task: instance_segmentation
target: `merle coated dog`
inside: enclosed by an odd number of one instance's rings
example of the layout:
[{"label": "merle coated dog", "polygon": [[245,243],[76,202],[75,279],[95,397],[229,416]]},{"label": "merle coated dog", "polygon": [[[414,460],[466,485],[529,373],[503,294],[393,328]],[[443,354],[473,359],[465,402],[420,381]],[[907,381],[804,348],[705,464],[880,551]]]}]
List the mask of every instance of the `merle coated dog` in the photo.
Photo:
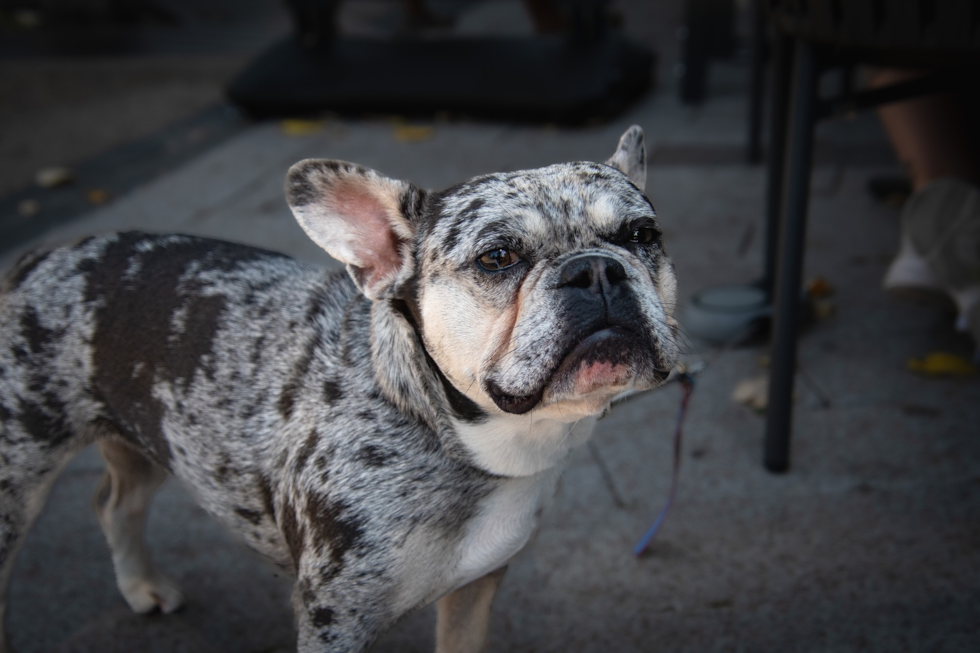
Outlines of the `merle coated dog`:
[{"label": "merle coated dog", "polygon": [[588,438],[597,415],[615,398],[661,384],[676,360],[675,279],[652,206],[643,193],[646,176],[642,130],[632,126],[606,164],[579,162],[478,177],[442,192],[429,192],[347,162],[304,160],[289,170],[285,192],[296,218],[312,239],[347,266],[348,274],[327,272],[269,251],[190,236],[121,233],[87,238],[71,245],[26,255],[3,280],[0,307],[0,618],[15,555],[59,471],[84,447],[97,441],[108,465],[94,503],[112,553],[119,589],[134,611],[174,611],[185,601],[178,587],[155,569],[144,552],[141,533],[147,501],[168,473],[182,479],[206,510],[279,565],[295,573],[294,603],[300,651],[361,651],[403,614],[437,600],[439,652],[480,651],[486,636],[491,601],[507,563],[527,542],[571,452]]}]

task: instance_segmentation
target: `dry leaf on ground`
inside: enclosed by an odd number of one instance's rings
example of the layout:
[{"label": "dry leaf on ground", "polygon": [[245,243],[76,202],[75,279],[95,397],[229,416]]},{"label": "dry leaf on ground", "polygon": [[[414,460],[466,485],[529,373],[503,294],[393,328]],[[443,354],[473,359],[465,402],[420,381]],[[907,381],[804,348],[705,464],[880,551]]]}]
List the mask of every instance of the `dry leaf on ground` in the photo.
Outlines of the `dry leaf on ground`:
[{"label": "dry leaf on ground", "polygon": [[35,182],[39,187],[46,188],[52,188],[68,184],[74,181],[75,177],[74,172],[69,168],[61,166],[54,166],[39,169],[35,175]]},{"label": "dry leaf on ground", "polygon": [[100,205],[106,203],[109,199],[109,193],[103,189],[96,188],[89,190],[86,196],[89,202],[96,205]]},{"label": "dry leaf on ground", "polygon": [[817,277],[808,281],[806,285],[806,294],[812,299],[819,299],[828,297],[833,294],[834,290],[829,281],[822,277]]},{"label": "dry leaf on ground", "polygon": [[961,377],[972,376],[978,373],[978,367],[963,357],[944,352],[933,352],[920,359],[910,359],[907,363],[908,370],[928,376],[950,376]]},{"label": "dry leaf on ground", "polygon": [[18,213],[23,217],[29,218],[37,215],[40,211],[40,203],[34,199],[24,199],[18,203]]},{"label": "dry leaf on ground", "polygon": [[325,120],[291,119],[283,119],[280,124],[281,130],[284,135],[297,137],[309,135],[317,133],[323,130],[325,124]]},{"label": "dry leaf on ground", "polygon": [[394,134],[397,141],[408,143],[419,142],[431,139],[434,134],[434,127],[428,126],[396,125],[394,128]]},{"label": "dry leaf on ground", "polygon": [[769,381],[768,375],[760,375],[742,379],[736,384],[732,394],[732,399],[737,402],[744,404],[755,410],[760,411],[766,410],[768,401]]}]

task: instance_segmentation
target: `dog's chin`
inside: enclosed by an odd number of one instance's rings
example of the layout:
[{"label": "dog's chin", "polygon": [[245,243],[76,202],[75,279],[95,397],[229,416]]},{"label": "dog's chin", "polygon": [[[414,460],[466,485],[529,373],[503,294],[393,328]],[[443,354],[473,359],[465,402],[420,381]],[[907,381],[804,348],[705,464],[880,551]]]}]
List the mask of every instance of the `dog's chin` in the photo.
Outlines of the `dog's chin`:
[{"label": "dog's chin", "polygon": [[504,392],[493,382],[487,382],[487,392],[498,408],[505,412],[519,415],[527,413],[536,407],[540,402],[544,391],[544,387],[529,395],[518,395],[508,394]]},{"label": "dog's chin", "polygon": [[501,411],[513,414],[525,414],[536,408],[547,408],[553,406],[560,412],[581,416],[600,413],[610,401],[625,392],[651,388],[662,382],[669,373],[655,370],[651,379],[637,379],[639,358],[650,354],[651,346],[644,344],[636,334],[620,327],[607,327],[587,336],[567,353],[548,381],[533,393],[522,395],[507,394],[492,382],[488,382],[486,388],[490,397]]}]

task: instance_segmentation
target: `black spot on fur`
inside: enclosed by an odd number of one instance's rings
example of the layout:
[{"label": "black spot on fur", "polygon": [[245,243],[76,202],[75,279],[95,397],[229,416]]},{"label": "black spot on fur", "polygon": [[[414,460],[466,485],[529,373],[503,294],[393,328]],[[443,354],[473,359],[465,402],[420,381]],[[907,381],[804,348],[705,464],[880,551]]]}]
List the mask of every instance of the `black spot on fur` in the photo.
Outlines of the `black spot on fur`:
[{"label": "black spot on fur", "polygon": [[306,314],[307,323],[312,324],[322,313],[329,300],[326,290],[322,288],[318,288],[312,294]]},{"label": "black spot on fur", "polygon": [[265,334],[261,334],[255,341],[253,350],[250,359],[253,365],[258,366],[261,362],[261,357],[265,340]]},{"label": "black spot on fur", "polygon": [[312,178],[325,173],[335,175],[353,172],[363,174],[367,170],[360,166],[329,160],[316,160],[308,162],[297,170],[291,171],[286,180],[286,193],[290,205],[300,207],[320,202],[320,192],[317,182]]},{"label": "black spot on fur", "polygon": [[408,189],[401,195],[399,202],[402,215],[412,222],[417,222],[419,218],[423,213],[423,209],[427,194],[425,190],[420,189],[413,185],[409,185]]},{"label": "black spot on fur", "polygon": [[296,516],[295,509],[292,505],[286,504],[283,508],[280,527],[293,561],[294,569],[298,571],[300,558],[303,548],[306,531],[304,526],[298,523]]},{"label": "black spot on fur", "polygon": [[479,212],[486,203],[484,199],[480,197],[477,197],[470,202],[465,209],[461,212],[460,217],[464,220],[468,221],[477,217]]},{"label": "black spot on fur", "polygon": [[323,381],[323,394],[325,401],[329,404],[334,404],[340,401],[343,397],[343,391],[340,385],[337,381],[329,380]]},{"label": "black spot on fur", "polygon": [[443,244],[447,250],[455,249],[458,244],[462,233],[469,228],[470,224],[478,217],[479,212],[486,203],[483,198],[477,197],[470,202],[458,215],[454,217],[447,230],[445,239]]},{"label": "black spot on fur", "polygon": [[[226,307],[226,298],[222,296],[195,296],[188,299],[183,333],[178,336],[170,350],[170,360],[168,364],[170,380],[184,379],[188,385],[192,380],[195,371],[201,366],[202,358],[210,354],[212,350],[212,341],[218,329],[220,318]],[[210,369],[204,369],[210,378],[214,376]]]},{"label": "black spot on fur", "polygon": [[[341,334],[361,334],[370,332],[370,318],[372,302],[360,294],[355,300],[347,304],[340,329]],[[363,362],[370,359],[371,354],[369,341],[365,338],[343,337],[340,341],[340,353],[345,366],[358,369]]]},{"label": "black spot on fur", "polygon": [[[139,442],[158,463],[169,469],[171,452],[160,428],[166,407],[151,394],[155,380],[190,379],[210,350],[224,303],[221,297],[202,297],[200,283],[181,284],[192,263],[202,270],[229,271],[246,262],[282,256],[273,252],[201,238],[177,236],[152,236],[136,232],[120,233],[114,242],[109,243],[98,258],[86,259],[78,265],[78,271],[88,274],[85,301],[96,305],[96,327],[92,339],[94,372],[92,384],[110,417],[122,427],[123,433]],[[172,333],[173,316],[182,308],[186,309],[185,333]],[[137,269],[130,279],[126,275],[130,269]]]},{"label": "black spot on fur", "polygon": [[370,467],[378,468],[386,465],[391,459],[395,457],[395,453],[389,450],[373,445],[365,445],[358,453],[358,459]]},{"label": "black spot on fur", "polygon": [[235,513],[237,514],[254,525],[258,525],[262,520],[263,515],[260,512],[242,507],[235,508]]},{"label": "black spot on fur", "polygon": [[312,204],[314,204],[320,200],[320,194],[315,183],[306,176],[308,170],[304,168],[300,170],[291,172],[287,179],[286,192],[288,202],[291,206],[298,207],[303,207]]},{"label": "black spot on fur", "polygon": [[29,354],[24,348],[19,345],[15,345],[10,349],[18,363],[27,364],[29,361]]},{"label": "black spot on fur", "polygon": [[284,419],[288,420],[291,418],[295,399],[295,394],[298,389],[295,384],[287,383],[283,388],[280,394],[280,397],[277,403],[277,409]]},{"label": "black spot on fur", "polygon": [[304,469],[310,456],[314,453],[318,440],[318,435],[315,429],[312,429],[307,439],[297,453],[294,466],[293,473],[298,474]]},{"label": "black spot on fur", "polygon": [[[277,409],[284,419],[288,420],[292,417],[296,394],[302,386],[303,381],[308,371],[315,352],[320,345],[322,336],[319,330],[315,330],[313,336],[307,343],[303,353],[295,362],[294,369],[288,381],[283,385],[277,405]],[[314,295],[308,308],[306,318],[308,322],[314,320],[322,311],[324,305],[327,300],[324,292],[319,292]],[[295,328],[296,324],[291,324],[289,328]]]},{"label": "black spot on fur", "polygon": [[333,610],[327,607],[318,607],[313,609],[309,612],[311,623],[316,629],[321,629],[329,627],[333,622],[335,614]]},{"label": "black spot on fur", "polygon": [[52,251],[46,251],[42,252],[30,252],[22,256],[15,264],[8,278],[12,289],[19,287],[36,268],[48,258]]},{"label": "black spot on fur", "polygon": [[345,555],[360,544],[363,534],[363,526],[354,516],[349,514],[348,506],[342,501],[330,502],[311,493],[307,499],[306,511],[315,546],[321,553],[325,546],[329,547],[330,560],[333,564],[324,573],[332,577],[342,570]]},{"label": "black spot on fur", "polygon": [[57,397],[49,393],[44,393],[42,404],[21,399],[18,419],[34,440],[45,443],[51,447],[57,446],[66,440],[71,434],[71,430],[67,420],[66,409]]},{"label": "black spot on fur", "polygon": [[268,479],[263,476],[258,475],[256,484],[264,510],[270,517],[275,522],[275,507],[271,485]]},{"label": "black spot on fur", "polygon": [[317,599],[316,593],[313,591],[311,581],[307,578],[302,578],[297,581],[297,587],[304,605],[310,607]]},{"label": "black spot on fur", "polygon": [[38,354],[42,352],[47,344],[56,336],[54,331],[43,327],[40,323],[36,312],[33,307],[26,307],[20,319],[21,333],[27,343],[29,349],[32,354]]}]

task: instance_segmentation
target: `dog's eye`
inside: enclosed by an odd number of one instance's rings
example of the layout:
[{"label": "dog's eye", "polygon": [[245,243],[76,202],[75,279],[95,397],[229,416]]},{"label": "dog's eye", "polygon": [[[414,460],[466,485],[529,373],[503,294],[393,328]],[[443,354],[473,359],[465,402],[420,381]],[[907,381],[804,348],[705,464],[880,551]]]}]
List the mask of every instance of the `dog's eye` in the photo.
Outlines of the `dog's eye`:
[{"label": "dog's eye", "polygon": [[620,240],[625,243],[640,244],[649,244],[659,241],[661,237],[661,233],[654,224],[647,222],[627,224],[620,235]]},{"label": "dog's eye", "polygon": [[656,237],[656,230],[651,227],[647,226],[633,229],[630,236],[630,242],[644,244],[652,242]]},{"label": "dog's eye", "polygon": [[494,249],[480,255],[478,259],[479,264],[484,270],[492,272],[502,270],[510,267],[520,262],[520,258],[517,254],[505,249]]}]

